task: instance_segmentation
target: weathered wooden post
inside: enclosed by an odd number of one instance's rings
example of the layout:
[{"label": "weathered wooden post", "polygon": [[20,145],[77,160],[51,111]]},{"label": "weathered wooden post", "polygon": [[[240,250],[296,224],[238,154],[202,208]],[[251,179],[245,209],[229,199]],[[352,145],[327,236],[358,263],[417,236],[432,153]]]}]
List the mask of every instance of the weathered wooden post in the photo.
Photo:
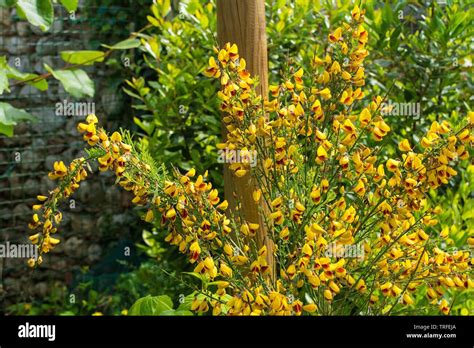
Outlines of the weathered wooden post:
[{"label": "weathered wooden post", "polygon": [[[258,76],[260,81],[258,92],[264,96],[268,95],[268,73],[265,13],[265,0],[217,0],[217,28],[219,45],[223,46],[228,42],[237,44],[240,56],[245,58],[249,72],[254,76]],[[224,168],[225,196],[228,201],[231,210],[235,208],[238,199],[241,203],[241,212],[246,221],[259,224],[260,228],[257,234],[257,242],[259,246],[267,245],[268,254],[267,261],[271,271],[274,275],[274,266],[272,250],[272,242],[268,237],[263,218],[259,212],[258,206],[253,199],[252,193],[257,187],[257,183],[248,174],[241,178],[235,177],[225,164]],[[223,128],[223,136],[226,136],[225,126]]]}]

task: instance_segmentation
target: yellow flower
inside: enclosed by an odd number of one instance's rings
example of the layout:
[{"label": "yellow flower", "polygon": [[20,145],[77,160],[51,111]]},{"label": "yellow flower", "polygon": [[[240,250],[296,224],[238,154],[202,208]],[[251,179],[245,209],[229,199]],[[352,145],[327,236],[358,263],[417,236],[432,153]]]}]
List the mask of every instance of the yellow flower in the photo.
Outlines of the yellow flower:
[{"label": "yellow flower", "polygon": [[423,148],[428,148],[432,146],[432,141],[427,138],[428,137],[423,137],[420,143]]},{"label": "yellow flower", "polygon": [[64,177],[67,173],[67,168],[64,163],[63,161],[56,161],[53,166],[54,170],[48,174],[48,177],[52,180],[56,180],[56,179]]},{"label": "yellow flower", "polygon": [[34,235],[31,235],[29,238],[33,245],[34,244],[38,244],[40,234],[38,233]]},{"label": "yellow flower", "polygon": [[98,119],[96,115],[92,114],[89,114],[86,118],[86,122],[89,124],[96,124],[98,123]]},{"label": "yellow flower", "polygon": [[295,80],[296,89],[300,90],[301,89],[304,87],[302,77],[304,72],[302,68],[300,68],[293,76]]},{"label": "yellow flower", "polygon": [[233,272],[231,268],[224,263],[221,263],[220,266],[220,272],[224,277],[231,278],[233,274]]},{"label": "yellow flower", "polygon": [[347,91],[343,91],[343,92],[339,101],[343,104],[349,106],[353,103],[354,100],[351,93]]},{"label": "yellow flower", "polygon": [[320,278],[315,274],[312,273],[307,276],[309,284],[314,288],[316,288],[320,286]]},{"label": "yellow flower", "polygon": [[355,132],[355,128],[354,124],[349,120],[351,119],[346,119],[344,122],[342,129],[347,133],[353,133]]},{"label": "yellow flower", "polygon": [[49,252],[52,249],[58,244],[60,243],[60,240],[49,236],[50,235],[46,235],[44,239],[41,247],[41,251],[45,253]]},{"label": "yellow flower", "polygon": [[167,219],[174,219],[176,216],[176,210],[172,207],[169,209],[168,209],[165,215]]},{"label": "yellow flower", "polygon": [[329,186],[329,181],[326,179],[322,179],[321,182],[321,187],[324,192],[328,190]]},{"label": "yellow flower", "polygon": [[286,241],[289,239],[289,231],[288,227],[285,227],[285,228],[281,230],[279,234],[280,238],[281,238]]},{"label": "yellow flower", "polygon": [[471,138],[470,131],[469,129],[464,129],[458,136],[459,140],[464,143],[465,143],[469,142]]},{"label": "yellow flower", "polygon": [[227,210],[228,206],[228,201],[226,200],[225,199],[222,203],[217,206],[217,208],[224,211]]},{"label": "yellow flower", "polygon": [[409,141],[407,139],[403,139],[399,144],[398,146],[399,150],[405,152],[412,151],[411,147],[410,146]]},{"label": "yellow flower", "polygon": [[316,304],[312,303],[309,304],[305,305],[304,305],[302,309],[306,312],[311,313],[312,313],[316,312],[318,308],[317,308]]},{"label": "yellow flower", "polygon": [[397,170],[400,163],[401,162],[391,159],[389,159],[386,164],[387,168],[390,172],[395,172]]},{"label": "yellow flower", "polygon": [[344,70],[343,70],[341,74],[342,78],[346,81],[350,80],[352,77],[350,73]]},{"label": "yellow flower", "polygon": [[196,241],[192,243],[189,250],[190,250],[191,254],[191,258],[190,262],[193,263],[198,259],[201,252],[201,249],[198,242]]},{"label": "yellow flower", "polygon": [[227,244],[225,244],[223,249],[225,254],[229,257],[233,256],[234,251],[231,245]]},{"label": "yellow flower", "polygon": [[384,136],[386,136],[389,131],[391,130],[389,126],[382,120],[374,123],[374,128],[372,132],[372,133],[377,141],[381,141],[382,140]]},{"label": "yellow flower", "polygon": [[342,35],[342,28],[340,27],[338,27],[333,33],[329,34],[328,38],[330,42],[334,43],[335,42],[339,41]]},{"label": "yellow flower", "polygon": [[363,180],[359,179],[358,183],[357,184],[354,189],[354,193],[355,191],[359,196],[363,196],[365,193],[365,186]]},{"label": "yellow flower", "polygon": [[330,290],[326,289],[325,291],[324,289],[324,298],[329,301],[332,301],[333,297],[333,296]]},{"label": "yellow flower", "polygon": [[324,147],[320,145],[317,150],[317,154],[316,161],[319,165],[320,164],[326,160],[328,159],[328,155]]},{"label": "yellow flower", "polygon": [[330,92],[329,88],[325,88],[316,93],[319,94],[323,99],[327,100],[331,98],[331,90]]},{"label": "yellow flower", "polygon": [[356,5],[351,12],[351,14],[352,18],[356,21],[359,21],[361,14],[361,12],[358,6]]},{"label": "yellow flower", "polygon": [[214,58],[214,57],[211,56],[209,59],[208,68],[204,71],[204,75],[208,77],[210,77],[219,78],[221,75],[220,69],[219,68]]},{"label": "yellow flower", "polygon": [[120,133],[116,132],[114,132],[111,137],[112,138],[110,138],[112,142],[120,142],[122,141],[122,137]]},{"label": "yellow flower", "polygon": [[410,295],[406,292],[403,295],[402,300],[403,304],[407,305],[411,305],[415,302],[414,301]]},{"label": "yellow flower", "polygon": [[218,193],[217,189],[212,189],[214,190],[211,190],[208,196],[208,201],[209,201],[211,205],[216,205],[219,201]]},{"label": "yellow flower", "polygon": [[311,109],[314,113],[314,117],[316,120],[320,120],[323,118],[324,114],[323,110],[321,106],[321,103],[319,99],[316,99],[313,104],[311,108]]},{"label": "yellow flower", "polygon": [[439,308],[443,314],[448,315],[450,311],[450,307],[448,301],[447,303],[446,299],[442,299],[439,305]]},{"label": "yellow flower", "polygon": [[336,294],[340,292],[340,288],[339,287],[334,281],[330,281],[329,284],[330,289],[335,293],[336,293]]},{"label": "yellow flower", "polygon": [[315,203],[319,203],[321,199],[321,196],[320,189],[316,187],[313,187],[312,192],[311,190],[310,196],[313,202]]},{"label": "yellow flower", "polygon": [[214,262],[212,258],[211,257],[207,257],[195,267],[194,272],[208,275],[211,280],[217,276],[217,270],[215,266],[214,267]]},{"label": "yellow flower", "polygon": [[293,279],[296,274],[296,269],[295,265],[291,264],[287,269],[286,272],[288,275],[291,281],[292,278]]},{"label": "yellow flower", "polygon": [[336,61],[334,61],[330,69],[330,72],[334,74],[337,74],[341,72],[341,68],[338,62]]},{"label": "yellow flower", "polygon": [[380,289],[385,296],[390,295],[391,291],[391,289],[393,286],[394,285],[390,282],[387,282],[380,286]]},{"label": "yellow flower", "polygon": [[253,200],[257,203],[258,203],[261,197],[262,193],[263,192],[259,189],[258,189],[254,191],[253,192],[252,197],[253,195]]},{"label": "yellow flower", "polygon": [[35,259],[31,258],[27,261],[29,267],[32,268],[34,267],[36,263]]},{"label": "yellow flower", "polygon": [[243,169],[239,169],[234,172],[236,176],[240,178],[241,177],[245,176],[247,174],[247,170]]},{"label": "yellow flower", "polygon": [[154,217],[154,214],[152,209],[149,209],[146,214],[144,219],[146,222],[150,222],[153,221]]},{"label": "yellow flower", "polygon": [[356,287],[357,290],[362,293],[365,293],[367,289],[367,287],[364,280],[362,279],[360,279],[357,284]]},{"label": "yellow flower", "polygon": [[371,120],[371,116],[370,111],[366,108],[364,108],[359,116],[359,120],[362,126],[367,126]]}]

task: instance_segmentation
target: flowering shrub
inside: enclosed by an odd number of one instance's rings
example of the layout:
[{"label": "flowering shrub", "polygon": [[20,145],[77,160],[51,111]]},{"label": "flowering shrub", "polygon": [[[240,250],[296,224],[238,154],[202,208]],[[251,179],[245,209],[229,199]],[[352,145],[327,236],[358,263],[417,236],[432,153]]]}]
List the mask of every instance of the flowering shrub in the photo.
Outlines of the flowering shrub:
[{"label": "flowering shrub", "polygon": [[[446,184],[456,173],[455,164],[467,159],[473,142],[474,113],[470,112],[466,121],[456,125],[434,122],[418,144],[412,144],[406,139],[398,144],[399,156],[387,158],[383,145],[391,130],[381,115],[384,97],[376,96],[363,105],[365,79],[363,63],[367,54],[368,34],[363,25],[364,12],[356,6],[352,12],[352,21],[339,27],[328,36],[329,46],[326,57],[313,57],[310,72],[293,66],[281,84],[270,86],[270,98],[259,96],[254,87],[259,82],[246,71],[245,59],[239,56],[237,46],[230,43],[215,51],[217,58],[211,57],[205,75],[219,80],[222,88],[217,94],[228,136],[217,148],[248,154],[256,152],[259,164],[251,166],[249,161],[227,158],[230,168],[238,178],[254,178],[260,187],[252,194],[260,209],[263,225],[244,219],[238,203],[235,210],[227,212],[228,202],[219,198],[219,193],[207,179],[207,172],[199,176],[193,168],[183,175],[177,170],[169,172],[151,158],[144,143],[135,143],[127,130],[110,134],[98,126],[97,116],[91,115],[77,127],[90,147],[85,158],[76,159],[69,166],[57,161],[49,177],[59,184],[48,196],[39,196],[30,228],[38,232],[29,237],[43,255],[60,242],[54,236],[61,221],[60,202],[75,192],[86,176],[89,161],[97,161],[100,171],[113,171],[117,178],[116,183],[134,194],[133,203],[145,208],[144,221],[159,221],[169,232],[165,240],[187,255],[195,267],[193,274],[203,282],[190,307],[194,312],[233,315],[288,315],[317,314],[324,315],[425,313],[426,307],[435,306],[444,314],[449,314],[454,291],[474,287],[471,277],[473,260],[467,244],[460,250],[446,250],[444,241],[449,235],[436,229],[441,209],[427,199],[427,192]],[[32,267],[43,262],[41,258],[29,261]],[[265,241],[255,238],[265,230]],[[474,244],[474,237],[469,237],[468,244]]]}]

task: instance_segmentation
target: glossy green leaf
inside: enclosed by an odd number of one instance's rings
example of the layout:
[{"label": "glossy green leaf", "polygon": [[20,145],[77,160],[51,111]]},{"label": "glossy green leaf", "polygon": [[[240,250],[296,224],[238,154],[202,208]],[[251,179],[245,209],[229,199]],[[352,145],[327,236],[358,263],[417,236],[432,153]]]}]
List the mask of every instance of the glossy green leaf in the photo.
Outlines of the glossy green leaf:
[{"label": "glossy green leaf", "polygon": [[[2,76],[8,79],[13,79],[24,82],[40,90],[40,91],[44,91],[48,89],[48,84],[46,80],[42,79],[36,80],[40,75],[29,73],[23,73],[12,67],[7,64],[6,57],[2,56],[0,59],[0,96],[3,92],[2,88],[2,84],[5,88],[4,81],[2,81]],[[8,87],[3,89],[9,91]]]},{"label": "glossy green leaf", "polygon": [[168,296],[164,295],[160,296],[152,296],[148,295],[148,296],[141,298],[135,302],[132,306],[129,311],[129,315],[147,315],[152,316],[159,315],[163,312],[167,311],[172,310],[173,304],[171,300]]},{"label": "glossy green leaf", "polygon": [[0,71],[0,95],[2,95],[5,90],[8,92],[10,91],[8,87],[9,87],[8,79],[5,71],[1,70]]},{"label": "glossy green leaf", "polygon": [[67,11],[71,12],[72,11],[76,11],[76,10],[78,6],[78,0],[60,0],[62,4],[67,10]]},{"label": "glossy green leaf", "polygon": [[97,62],[103,62],[105,55],[105,53],[101,51],[95,51],[86,50],[82,51],[64,51],[60,52],[61,58],[66,62],[70,64],[81,65],[92,65]]},{"label": "glossy green leaf", "polygon": [[53,22],[54,18],[54,12],[51,0],[18,0],[16,4],[18,9],[23,13],[28,21],[33,25],[39,27],[43,31],[48,31]]},{"label": "glossy green leaf", "polygon": [[67,70],[54,70],[45,63],[45,67],[53,76],[53,77],[60,81],[66,91],[67,92],[74,97],[79,98],[86,96],[90,97],[94,96],[94,83],[84,71],[79,69]]},{"label": "glossy green leaf", "polygon": [[13,130],[14,126],[18,124],[18,122],[25,121],[35,121],[38,119],[29,113],[22,109],[18,109],[7,103],[0,102],[0,132],[8,136],[13,136]]},{"label": "glossy green leaf", "polygon": [[136,48],[140,46],[140,40],[136,39],[126,39],[116,44],[111,46],[103,44],[104,47],[114,50],[122,50]]}]

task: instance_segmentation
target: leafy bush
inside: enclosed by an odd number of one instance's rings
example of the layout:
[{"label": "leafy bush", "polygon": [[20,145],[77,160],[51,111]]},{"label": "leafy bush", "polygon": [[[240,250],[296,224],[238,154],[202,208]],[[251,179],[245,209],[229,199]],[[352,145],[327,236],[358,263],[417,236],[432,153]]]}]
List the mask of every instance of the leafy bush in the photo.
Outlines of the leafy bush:
[{"label": "leafy bush", "polygon": [[[393,134],[384,145],[389,155],[396,155],[398,142],[406,138],[412,143],[420,143],[419,134],[426,132],[433,121],[448,119],[454,123],[459,123],[459,115],[468,112],[472,86],[472,74],[468,73],[472,63],[470,59],[472,28],[466,18],[470,18],[474,9],[462,1],[440,5],[435,2],[423,1],[419,3],[400,1],[394,3],[366,1],[367,30],[373,39],[367,43],[370,53],[366,59],[367,90],[372,94],[386,95],[387,102],[400,104],[415,103],[420,104],[420,115],[388,115]],[[222,187],[222,181],[213,143],[220,135],[221,130],[216,122],[221,116],[214,104],[208,108],[211,93],[217,93],[218,86],[210,83],[199,75],[207,61],[207,54],[213,46],[212,36],[216,26],[214,1],[210,1],[206,8],[193,1],[183,1],[174,12],[163,11],[164,2],[157,1],[152,22],[159,21],[159,25],[150,28],[141,44],[151,46],[153,41],[162,42],[159,50],[159,59],[153,59],[146,48],[144,60],[156,70],[159,81],[155,82],[155,75],[139,78],[141,88],[147,91],[147,99],[157,101],[149,106],[145,102],[136,107],[143,113],[137,122],[146,134],[145,140],[153,145],[149,150],[156,160],[170,161],[185,171],[192,165],[200,172],[210,170],[210,178],[216,187]],[[330,27],[339,25],[347,16],[351,1],[340,1],[336,7],[331,2],[278,0],[266,2],[267,32],[269,52],[270,81],[276,83],[285,75],[291,74],[289,67],[292,61],[309,71],[314,54],[323,57],[329,46],[319,39],[328,35]],[[467,212],[474,203],[474,185],[463,168],[459,168],[460,175],[436,193],[432,192],[433,199],[443,208],[443,226],[454,226],[451,230],[455,241],[463,237],[463,243],[472,229],[472,220]],[[205,99],[182,92],[193,85],[197,91],[205,91]],[[149,132],[154,119],[162,126],[157,136]],[[143,66],[139,65],[137,72],[143,77]],[[181,105],[185,105],[184,119],[179,109]],[[172,72],[167,70],[167,66],[180,67]],[[175,102],[177,95],[187,101]],[[197,149],[194,154],[184,147]],[[176,42],[180,52],[174,50]]]},{"label": "leafy bush", "polygon": [[[134,194],[133,203],[146,208],[143,220],[160,222],[169,232],[164,241],[177,246],[195,267],[191,274],[202,282],[189,308],[194,312],[231,315],[370,314],[430,314],[434,308],[448,315],[459,292],[474,287],[472,279],[472,258],[468,246],[474,244],[474,237],[466,237],[455,251],[446,248],[447,231],[436,229],[442,209],[427,199],[427,194],[448,183],[456,174],[455,165],[465,166],[473,143],[474,112],[453,125],[446,121],[432,123],[418,144],[413,144],[407,138],[398,142],[395,155],[390,154],[390,127],[382,116],[384,98],[374,95],[368,103],[363,104],[365,79],[364,59],[367,55],[368,31],[363,27],[364,12],[356,6],[351,13],[352,21],[338,27],[329,34],[326,55],[313,57],[307,70],[294,66],[279,84],[270,86],[271,97],[262,99],[255,90],[255,82],[246,69],[244,57],[239,57],[237,45],[228,44],[218,51],[218,60],[211,57],[204,75],[218,79],[222,89],[217,95],[228,136],[217,148],[240,152],[241,160],[235,162],[235,153],[226,158],[235,176],[251,178],[260,186],[252,195],[260,206],[261,222],[247,221],[239,206],[226,214],[228,202],[220,200],[217,189],[193,168],[184,174],[157,164],[150,154],[147,142],[134,143],[128,132],[110,134],[97,126],[98,118],[92,114],[77,127],[90,147],[86,158],[75,159],[68,167],[60,160],[48,176],[60,184],[49,196],[40,196],[30,228],[38,232],[30,237],[42,255],[52,250],[60,241],[54,235],[62,219],[58,204],[73,193],[87,177],[86,163],[97,160],[100,171],[113,170],[120,186]],[[29,262],[33,267],[44,262],[41,258]],[[251,156],[259,157],[258,165],[253,166]]]}]

